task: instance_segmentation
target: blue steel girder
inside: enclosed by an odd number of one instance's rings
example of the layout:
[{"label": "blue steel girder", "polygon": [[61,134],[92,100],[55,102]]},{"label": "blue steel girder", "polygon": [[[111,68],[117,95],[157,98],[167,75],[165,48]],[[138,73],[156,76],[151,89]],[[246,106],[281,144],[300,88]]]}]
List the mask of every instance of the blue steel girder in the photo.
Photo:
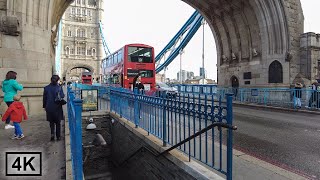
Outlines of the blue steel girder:
[{"label": "blue steel girder", "polygon": [[[182,40],[178,47],[175,49],[173,51],[169,56],[164,62],[163,64],[159,65],[160,66],[156,68],[156,73],[158,73],[160,72],[166,67],[177,57],[181,50],[185,48],[185,46],[186,46],[197,31],[200,28],[203,17],[198,13],[197,12],[196,16],[190,24],[191,25],[190,29],[187,34]],[[178,37],[179,39],[179,36]]]},{"label": "blue steel girder", "polygon": [[179,39],[181,35],[183,35],[189,28],[191,23],[195,21],[194,20],[199,13],[196,10],[187,21],[178,32],[169,42],[164,48],[155,58],[155,62],[158,62],[164,55],[168,50],[172,48]]},{"label": "blue steel girder", "polygon": [[99,21],[99,27],[100,33],[102,40],[103,46],[106,56],[108,56],[108,53],[111,54],[106,42],[103,32],[103,27],[101,21]]}]

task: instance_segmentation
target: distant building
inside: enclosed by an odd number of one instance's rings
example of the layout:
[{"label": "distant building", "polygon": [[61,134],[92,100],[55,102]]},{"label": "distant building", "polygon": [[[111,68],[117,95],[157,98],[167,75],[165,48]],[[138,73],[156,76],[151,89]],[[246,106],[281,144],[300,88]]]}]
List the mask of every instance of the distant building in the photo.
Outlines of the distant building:
[{"label": "distant building", "polygon": [[165,75],[163,74],[156,74],[156,82],[165,82]]},{"label": "distant building", "polygon": [[[191,71],[182,70],[181,72],[182,76],[181,75],[182,82],[184,82],[188,79],[193,79],[194,75],[195,74]],[[177,74],[177,79],[180,83],[180,70]]]},{"label": "distant building", "polygon": [[208,79],[203,79],[199,78],[201,79],[189,79],[185,81],[185,84],[202,84],[202,81],[204,81],[204,84],[218,84],[214,81],[216,80]]}]

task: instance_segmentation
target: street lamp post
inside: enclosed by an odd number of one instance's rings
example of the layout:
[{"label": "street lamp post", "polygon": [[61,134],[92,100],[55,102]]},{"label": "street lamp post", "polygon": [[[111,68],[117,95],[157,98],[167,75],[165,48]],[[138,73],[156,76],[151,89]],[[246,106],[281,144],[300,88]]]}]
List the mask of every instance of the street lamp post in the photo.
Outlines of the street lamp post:
[{"label": "street lamp post", "polygon": [[[166,73],[167,65],[164,69],[164,83],[166,83]],[[164,57],[164,61],[166,61],[166,55],[165,57],[166,53],[165,52]]]},{"label": "street lamp post", "polygon": [[203,40],[202,45],[202,84],[204,84],[205,73],[204,75],[205,71],[204,70],[204,45],[205,31],[205,20],[202,21],[203,31],[203,37],[202,42]]},{"label": "street lamp post", "polygon": [[181,49],[179,53],[180,55],[180,73],[179,74],[180,84],[182,84],[182,56],[183,50]]}]

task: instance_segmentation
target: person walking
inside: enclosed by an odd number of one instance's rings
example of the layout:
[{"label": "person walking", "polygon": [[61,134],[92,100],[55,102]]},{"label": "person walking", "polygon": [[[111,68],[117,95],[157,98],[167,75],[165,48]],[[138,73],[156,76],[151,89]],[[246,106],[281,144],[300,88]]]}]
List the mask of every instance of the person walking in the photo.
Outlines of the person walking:
[{"label": "person walking", "polygon": [[293,96],[294,100],[294,106],[297,108],[301,108],[301,88],[304,86],[300,83],[295,83],[294,92],[294,98]]},{"label": "person walking", "polygon": [[311,90],[311,96],[309,100],[308,106],[305,107],[310,108],[312,108],[314,102],[317,101],[317,82],[313,82],[315,83],[312,83]]},{"label": "person walking", "polygon": [[[2,83],[2,90],[4,94],[4,101],[7,105],[9,107],[14,101],[14,96],[17,95],[17,91],[21,91],[23,88],[23,86],[16,81],[17,73],[14,71],[8,71],[6,75],[5,79]],[[10,125],[10,116],[8,116],[6,120],[5,130],[6,129],[14,128],[14,126]]]},{"label": "person walking", "polygon": [[14,139],[20,139],[24,138],[24,136],[20,124],[22,121],[22,119],[26,120],[28,119],[25,108],[22,102],[19,102],[21,98],[21,97],[17,95],[15,96],[14,97],[14,101],[9,107],[6,111],[2,118],[2,121],[4,121],[10,116],[11,116],[11,120],[13,123],[15,128],[15,132],[13,137],[11,138]]},{"label": "person walking", "polygon": [[64,94],[61,86],[59,86],[58,82],[60,78],[58,75],[53,75],[51,78],[51,83],[45,87],[44,86],[43,101],[43,108],[45,108],[47,121],[49,121],[51,132],[51,141],[54,141],[56,135],[56,139],[59,140],[61,139],[61,123],[60,123],[63,118],[63,112],[62,105],[56,102],[56,99],[59,93],[61,98],[64,98]]}]

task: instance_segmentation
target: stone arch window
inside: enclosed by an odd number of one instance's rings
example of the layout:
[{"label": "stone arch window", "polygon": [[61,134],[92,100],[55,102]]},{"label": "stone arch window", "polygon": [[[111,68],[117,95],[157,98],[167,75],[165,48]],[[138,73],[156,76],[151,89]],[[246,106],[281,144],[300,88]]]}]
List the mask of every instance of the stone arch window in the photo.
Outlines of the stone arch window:
[{"label": "stone arch window", "polygon": [[271,83],[283,83],[283,69],[281,63],[278,61],[276,60],[272,62],[269,67],[269,71],[268,78],[269,76],[268,82]]},{"label": "stone arch window", "polygon": [[65,54],[68,55],[70,54],[70,49],[67,45],[65,48]]},{"label": "stone arch window", "polygon": [[86,0],[82,0],[82,5],[86,5]]},{"label": "stone arch window", "polygon": [[96,56],[96,49],[94,48],[92,48],[92,56]]}]

